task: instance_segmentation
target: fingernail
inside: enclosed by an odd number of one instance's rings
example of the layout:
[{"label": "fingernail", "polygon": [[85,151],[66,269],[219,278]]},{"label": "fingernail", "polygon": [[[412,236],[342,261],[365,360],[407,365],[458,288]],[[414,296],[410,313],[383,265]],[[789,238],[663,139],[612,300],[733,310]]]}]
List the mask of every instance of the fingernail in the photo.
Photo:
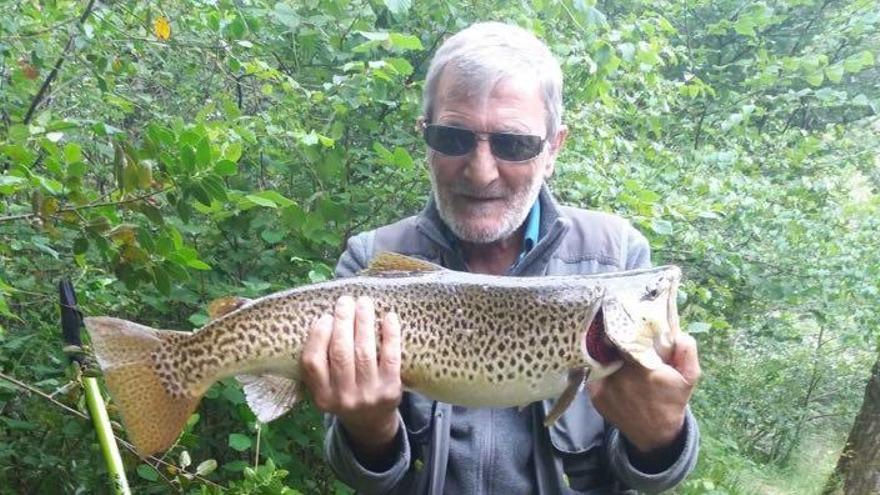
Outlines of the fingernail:
[{"label": "fingernail", "polygon": [[347,314],[351,312],[354,306],[354,299],[349,295],[342,295],[337,301],[335,308],[336,312],[341,312]]}]

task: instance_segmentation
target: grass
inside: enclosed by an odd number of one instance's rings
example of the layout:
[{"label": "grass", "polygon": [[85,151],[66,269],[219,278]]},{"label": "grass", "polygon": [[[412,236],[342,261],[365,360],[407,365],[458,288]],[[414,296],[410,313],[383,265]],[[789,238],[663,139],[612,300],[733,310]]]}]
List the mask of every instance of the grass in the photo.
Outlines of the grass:
[{"label": "grass", "polygon": [[701,448],[701,458],[696,471],[675,493],[682,495],[819,495],[835,466],[845,438],[832,434],[817,434],[805,438],[786,465],[777,466],[758,463],[749,458],[731,442],[704,433]]}]

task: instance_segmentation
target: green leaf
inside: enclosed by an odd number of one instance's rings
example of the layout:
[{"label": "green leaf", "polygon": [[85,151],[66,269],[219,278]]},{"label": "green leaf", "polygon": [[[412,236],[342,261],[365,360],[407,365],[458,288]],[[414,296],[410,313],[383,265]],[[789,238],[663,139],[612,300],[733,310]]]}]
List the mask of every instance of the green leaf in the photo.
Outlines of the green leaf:
[{"label": "green leaf", "polygon": [[289,206],[296,204],[295,202],[287,198],[281,194],[276,191],[272,190],[266,190],[254,194],[251,196],[256,196],[270,201],[276,204],[276,205],[284,207]]},{"label": "green leaf", "polygon": [[194,269],[206,271],[211,270],[211,266],[202,261],[198,259],[189,259],[186,264],[190,267]]},{"label": "green leaf", "polygon": [[74,143],[67,143],[64,148],[64,152],[65,160],[70,163],[78,162],[82,160],[82,153],[81,148],[78,144]]},{"label": "green leaf", "polygon": [[64,186],[59,182],[53,179],[43,176],[37,176],[38,182],[49,194],[56,195],[61,193]]},{"label": "green leaf", "polygon": [[237,162],[240,158],[242,154],[242,144],[239,142],[233,142],[226,145],[224,149],[223,156],[225,159],[233,162]]},{"label": "green leaf", "polygon": [[808,73],[805,77],[807,82],[811,85],[815,87],[819,86],[823,83],[825,75],[823,70],[818,69]]},{"label": "green leaf", "polygon": [[711,328],[711,324],[706,322],[690,322],[687,327],[687,333],[692,334],[697,334],[704,333],[708,332]]},{"label": "green leaf", "polygon": [[301,24],[301,18],[294,8],[283,2],[276,3],[272,13],[276,20],[287,27],[292,30],[296,29]]},{"label": "green leaf", "polygon": [[211,196],[203,186],[199,183],[193,183],[188,189],[193,196],[201,203],[206,206],[211,206]]},{"label": "green leaf", "polygon": [[272,208],[276,208],[279,206],[275,202],[257,195],[255,194],[245,195],[246,199],[257,205]]},{"label": "green leaf", "polygon": [[393,161],[395,165],[404,169],[411,169],[413,165],[413,160],[407,150],[399,146],[395,148]]},{"label": "green leaf", "polygon": [[70,164],[67,169],[68,177],[74,178],[79,178],[84,176],[86,171],[86,165],[83,161],[79,161]]},{"label": "green leaf", "polygon": [[270,244],[274,244],[280,242],[284,237],[284,232],[275,230],[263,230],[260,234],[261,238]]},{"label": "green leaf", "polygon": [[196,470],[196,474],[200,476],[206,476],[216,470],[218,465],[217,461],[213,459],[209,459],[202,462],[197,466]]},{"label": "green leaf", "polygon": [[414,69],[410,62],[403,58],[390,58],[385,60],[388,64],[394,68],[398,73],[404,76],[408,76],[413,73]]},{"label": "green leaf", "polygon": [[251,439],[245,435],[237,433],[229,434],[228,441],[228,445],[233,449],[240,452],[248,449],[251,447],[252,443]]},{"label": "green leaf", "polygon": [[754,19],[750,16],[744,15],[738,18],[734,25],[734,29],[738,34],[749,37],[753,37],[756,36]]},{"label": "green leaf", "polygon": [[169,295],[171,290],[171,282],[168,274],[163,267],[156,265],[152,266],[152,273],[155,287],[164,295]]},{"label": "green leaf", "polygon": [[230,176],[234,175],[238,173],[238,167],[236,163],[232,161],[228,160],[221,160],[216,163],[214,170],[215,173],[221,176]]},{"label": "green leaf", "polygon": [[149,481],[158,481],[160,475],[156,469],[152,466],[147,464],[140,464],[136,470],[137,474],[142,478]]},{"label": "green leaf", "polygon": [[388,40],[391,47],[403,50],[423,50],[423,46],[419,38],[415,36],[399,33],[390,33]]},{"label": "green leaf", "polygon": [[193,148],[187,144],[181,144],[179,148],[180,156],[180,162],[182,166],[182,171],[186,173],[190,173],[194,171],[196,162],[196,156],[195,152]]},{"label": "green leaf", "polygon": [[157,225],[161,225],[164,224],[164,218],[163,218],[160,210],[155,206],[146,202],[142,202],[137,206],[137,210],[146,216],[149,221]]},{"label": "green leaf", "polygon": [[83,237],[78,237],[74,242],[73,246],[73,250],[74,254],[79,255],[86,253],[88,249],[89,245],[87,238]]},{"label": "green leaf", "polygon": [[411,0],[383,0],[386,6],[393,14],[398,15],[403,13],[410,9],[411,5]]},{"label": "green leaf", "polygon": [[24,187],[28,182],[25,178],[6,175],[0,175],[0,194],[9,195]]},{"label": "green leaf", "polygon": [[195,163],[200,169],[206,166],[210,163],[211,155],[210,143],[207,138],[202,138],[198,143],[196,148]]},{"label": "green leaf", "polygon": [[831,82],[835,83],[839,83],[842,79],[844,72],[844,66],[841,64],[835,64],[835,65],[824,68],[825,75]]},{"label": "green leaf", "polygon": [[191,279],[190,275],[187,270],[175,261],[168,261],[168,260],[162,263],[162,267],[167,274],[169,278],[174,280],[181,281],[187,281]]},{"label": "green leaf", "polygon": [[666,220],[658,219],[654,218],[651,223],[651,229],[656,233],[660,235],[672,235],[673,231],[673,227],[671,222]]},{"label": "green leaf", "polygon": [[851,73],[858,72],[865,68],[872,66],[874,63],[874,57],[872,52],[865,50],[851,56],[844,60],[843,65],[845,70]]},{"label": "green leaf", "polygon": [[223,181],[219,176],[211,174],[206,176],[202,179],[201,184],[208,193],[211,196],[221,202],[225,202],[227,199],[226,187]]}]

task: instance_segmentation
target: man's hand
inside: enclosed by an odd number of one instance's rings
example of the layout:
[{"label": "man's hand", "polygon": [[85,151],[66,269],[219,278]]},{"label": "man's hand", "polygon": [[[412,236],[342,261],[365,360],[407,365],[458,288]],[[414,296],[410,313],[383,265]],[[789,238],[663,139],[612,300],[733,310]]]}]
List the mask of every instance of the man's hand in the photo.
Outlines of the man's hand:
[{"label": "man's hand", "polygon": [[679,334],[672,354],[667,364],[655,370],[649,370],[633,362],[628,362],[616,373],[588,385],[591,398],[596,409],[607,421],[616,426],[625,437],[635,448],[642,459],[650,461],[654,455],[669,447],[674,443],[682,429],[685,417],[685,408],[701,374],[697,351],[696,341],[689,335]]},{"label": "man's hand", "polygon": [[376,316],[372,298],[361,297],[355,302],[351,296],[342,296],[336,303],[334,315],[325,314],[313,324],[302,354],[302,379],[311,392],[316,408],[337,416],[349,437],[354,454],[367,466],[381,466],[391,448],[399,427],[396,410],[402,395],[400,372],[401,356],[400,323],[395,313],[386,314],[381,324],[382,343],[377,356],[376,331]]}]

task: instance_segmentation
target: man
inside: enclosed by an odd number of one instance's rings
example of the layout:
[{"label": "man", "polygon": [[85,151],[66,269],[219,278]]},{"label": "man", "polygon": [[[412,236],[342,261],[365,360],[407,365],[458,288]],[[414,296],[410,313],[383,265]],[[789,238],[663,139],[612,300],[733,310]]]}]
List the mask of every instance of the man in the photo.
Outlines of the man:
[{"label": "man", "polygon": [[[655,493],[674,486],[688,474],[697,460],[698,428],[686,405],[700,373],[694,339],[682,335],[667,366],[652,372],[630,362],[616,373],[587,387],[554,426],[545,429],[541,424],[553,401],[536,402],[524,409],[465,408],[431,401],[414,393],[402,393],[400,377],[400,323],[394,314],[385,315],[379,326],[382,346],[376,351],[376,317],[371,299],[343,297],[337,303],[334,315],[325,315],[313,325],[303,356],[304,379],[318,408],[329,413],[325,446],[328,461],[340,479],[364,493],[429,494],[508,493],[618,493],[631,489]],[[602,272],[650,266],[648,241],[625,221],[612,215],[558,206],[543,182],[550,177],[567,132],[561,121],[562,72],[545,45],[523,29],[498,23],[482,23],[459,32],[439,48],[429,68],[424,91],[424,113],[419,123],[427,144],[433,196],[422,214],[351,238],[337,266],[337,276],[355,275],[377,253],[388,250],[422,258],[452,269],[500,275],[531,276]]]}]

